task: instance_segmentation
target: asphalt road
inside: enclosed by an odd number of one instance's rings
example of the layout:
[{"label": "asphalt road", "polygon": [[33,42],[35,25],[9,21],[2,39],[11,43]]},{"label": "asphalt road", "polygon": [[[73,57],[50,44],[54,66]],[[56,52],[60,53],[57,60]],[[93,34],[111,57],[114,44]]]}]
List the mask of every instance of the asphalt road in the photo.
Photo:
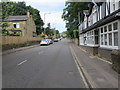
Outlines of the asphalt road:
[{"label": "asphalt road", "polygon": [[2,82],[3,88],[85,88],[85,86],[82,77],[81,77],[74,60],[71,53],[69,46],[71,42],[68,40],[65,39],[48,46],[42,46],[29,49],[21,51],[7,55],[3,56],[2,62],[3,68],[2,74],[3,74],[2,78],[3,84]]}]

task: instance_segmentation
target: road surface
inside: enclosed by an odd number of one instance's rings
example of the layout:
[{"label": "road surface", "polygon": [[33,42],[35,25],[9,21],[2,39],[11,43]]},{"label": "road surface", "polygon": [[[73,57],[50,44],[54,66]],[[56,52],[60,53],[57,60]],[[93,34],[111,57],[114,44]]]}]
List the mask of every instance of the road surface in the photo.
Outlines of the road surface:
[{"label": "road surface", "polygon": [[86,88],[82,78],[78,69],[71,53],[70,47],[69,47],[71,42],[69,40],[65,39],[64,39],[60,41],[48,46],[42,46],[29,49],[6,55],[4,55],[2,60],[3,70],[3,79],[3,88]]}]

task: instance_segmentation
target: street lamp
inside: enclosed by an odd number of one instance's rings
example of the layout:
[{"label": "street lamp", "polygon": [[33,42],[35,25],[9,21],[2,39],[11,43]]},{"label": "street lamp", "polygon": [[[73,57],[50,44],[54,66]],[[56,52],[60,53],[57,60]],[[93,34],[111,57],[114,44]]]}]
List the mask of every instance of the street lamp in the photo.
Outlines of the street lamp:
[{"label": "street lamp", "polygon": [[[45,18],[47,14],[52,14],[50,13],[44,13],[44,24],[45,22]],[[44,35],[45,33],[45,26],[44,28]]]}]

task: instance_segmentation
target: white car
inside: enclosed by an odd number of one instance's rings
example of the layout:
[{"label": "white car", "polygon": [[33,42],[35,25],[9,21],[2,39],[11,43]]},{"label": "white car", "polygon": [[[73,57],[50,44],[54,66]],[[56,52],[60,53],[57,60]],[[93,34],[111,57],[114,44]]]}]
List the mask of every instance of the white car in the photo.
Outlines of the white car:
[{"label": "white car", "polygon": [[42,40],[40,43],[40,45],[49,45],[50,44],[48,40],[44,39],[46,40]]},{"label": "white car", "polygon": [[50,39],[45,39],[50,43],[48,44],[53,44],[53,41]]}]

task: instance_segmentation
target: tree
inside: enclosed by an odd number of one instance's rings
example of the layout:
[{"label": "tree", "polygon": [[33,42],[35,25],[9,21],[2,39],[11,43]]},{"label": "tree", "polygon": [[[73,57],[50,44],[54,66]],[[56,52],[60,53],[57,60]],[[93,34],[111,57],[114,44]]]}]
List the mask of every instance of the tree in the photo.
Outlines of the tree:
[{"label": "tree", "polygon": [[73,30],[74,39],[75,38],[79,38],[79,31],[77,30]]},{"label": "tree", "polygon": [[[78,17],[78,13],[82,13],[79,15],[83,15],[84,18],[83,10],[86,9],[88,9],[88,6],[87,6],[89,2],[67,2],[65,6],[67,7],[63,9],[63,12],[62,17],[64,20],[65,22],[66,20],[66,27],[68,31],[69,37],[73,38],[74,34],[73,36],[73,30],[77,30],[78,28],[79,21]],[[80,18],[80,20],[81,22],[83,18]]]}]

